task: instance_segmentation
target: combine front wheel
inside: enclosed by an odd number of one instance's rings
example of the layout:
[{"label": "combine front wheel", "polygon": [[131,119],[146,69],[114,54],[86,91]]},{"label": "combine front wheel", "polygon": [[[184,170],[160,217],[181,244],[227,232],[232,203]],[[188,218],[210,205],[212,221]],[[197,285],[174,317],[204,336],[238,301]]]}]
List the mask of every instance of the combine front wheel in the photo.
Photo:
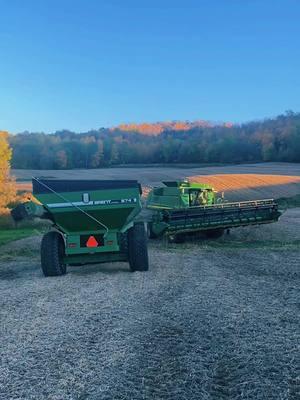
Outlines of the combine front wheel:
[{"label": "combine front wheel", "polygon": [[64,250],[64,243],[63,239],[59,233],[54,231],[50,231],[43,236],[41,244],[41,264],[42,270],[45,276],[58,276],[66,274],[66,266],[63,262]]},{"label": "combine front wheel", "polygon": [[145,230],[144,223],[135,223],[132,228],[128,229],[128,255],[129,263],[131,271],[147,271],[149,268],[148,255],[147,242],[147,238]]},{"label": "combine front wheel", "polygon": [[209,238],[216,239],[221,237],[224,233],[224,229],[220,228],[218,229],[212,229],[205,231],[206,237]]},{"label": "combine front wheel", "polygon": [[177,244],[184,243],[186,238],[184,234],[182,233],[180,234],[172,234],[168,236],[168,242],[171,243],[175,243]]}]

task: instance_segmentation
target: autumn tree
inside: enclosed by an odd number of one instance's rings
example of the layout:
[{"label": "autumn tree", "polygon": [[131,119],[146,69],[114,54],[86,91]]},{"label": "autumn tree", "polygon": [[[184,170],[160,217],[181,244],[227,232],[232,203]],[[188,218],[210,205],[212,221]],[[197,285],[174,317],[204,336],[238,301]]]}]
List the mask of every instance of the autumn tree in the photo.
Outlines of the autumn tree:
[{"label": "autumn tree", "polygon": [[78,133],[67,131],[58,131],[53,134],[33,133],[25,132],[21,134],[9,136],[9,141],[13,150],[12,167],[28,169],[100,168],[118,164],[173,163],[237,163],[244,162],[277,161],[300,162],[300,113],[288,112],[275,118],[241,124],[210,124],[203,121],[190,122],[163,122],[152,124],[141,124],[123,125],[113,129],[105,128]]},{"label": "autumn tree", "polygon": [[10,175],[10,162],[12,154],[12,151],[9,145],[8,140],[8,133],[6,132],[0,131],[0,212],[3,212],[9,204],[11,202],[16,198],[16,189],[15,182]]}]

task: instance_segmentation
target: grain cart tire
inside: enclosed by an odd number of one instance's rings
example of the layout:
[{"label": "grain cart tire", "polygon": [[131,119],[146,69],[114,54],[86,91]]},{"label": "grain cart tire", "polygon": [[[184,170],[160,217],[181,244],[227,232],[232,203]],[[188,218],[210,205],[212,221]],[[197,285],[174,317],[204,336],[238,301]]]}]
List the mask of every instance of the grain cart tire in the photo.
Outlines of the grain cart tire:
[{"label": "grain cart tire", "polygon": [[147,271],[149,268],[148,254],[147,243],[147,237],[144,225],[144,223],[135,223],[132,228],[128,229],[128,259],[131,272],[138,271]]},{"label": "grain cart tire", "polygon": [[157,236],[153,231],[153,227],[152,229],[153,224],[152,222],[148,222],[147,225],[147,235],[149,239],[154,239],[158,238],[158,234]]},{"label": "grain cart tire", "polygon": [[62,236],[58,232],[50,231],[43,236],[41,244],[41,264],[42,270],[45,276],[58,276],[66,274],[66,266],[63,262],[64,250],[64,242]]},{"label": "grain cart tire", "polygon": [[123,253],[128,254],[128,232],[124,232],[126,233],[121,233],[119,236],[119,242],[120,252]]},{"label": "grain cart tire", "polygon": [[215,239],[219,238],[223,236],[225,230],[221,228],[217,229],[215,229],[207,230],[205,233],[206,237],[209,238]]}]

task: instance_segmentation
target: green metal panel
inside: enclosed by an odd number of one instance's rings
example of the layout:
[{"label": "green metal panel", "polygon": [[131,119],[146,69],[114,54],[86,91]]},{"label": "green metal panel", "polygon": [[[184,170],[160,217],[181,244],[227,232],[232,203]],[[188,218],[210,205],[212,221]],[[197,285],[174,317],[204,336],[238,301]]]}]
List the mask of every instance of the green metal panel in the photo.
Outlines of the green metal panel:
[{"label": "green metal panel", "polygon": [[14,209],[12,216],[18,221],[27,218],[37,217],[53,221],[52,229],[59,232],[63,237],[65,245],[65,263],[70,264],[80,264],[115,261],[128,261],[127,238],[127,230],[133,226],[135,218],[141,210],[141,188],[137,181],[131,181],[73,180],[69,181],[61,180],[49,180],[33,178],[33,193],[36,200],[21,204]]},{"label": "green metal panel", "polygon": [[147,200],[147,208],[152,209],[170,209],[185,208],[194,205],[199,205],[203,204],[210,205],[215,203],[215,193],[211,185],[206,184],[174,181],[175,182],[163,182],[166,186],[155,188],[149,193]]},{"label": "green metal panel", "polygon": [[[62,231],[68,233],[96,231],[94,230],[105,231],[105,228],[101,224],[104,224],[110,230],[120,230],[125,226],[130,223],[141,209],[140,196],[138,188],[129,188],[123,189],[99,190],[95,191],[63,192],[58,194],[52,193],[35,194],[35,196],[43,205],[47,212],[51,214],[52,219],[55,223]],[[83,198],[84,193],[88,196],[89,202],[84,205]],[[86,213],[100,222],[100,224],[93,219],[89,217]],[[80,209],[76,208],[75,206],[80,207]],[[66,201],[62,200],[63,197]]]},{"label": "green metal panel", "polygon": [[[53,218],[56,224],[65,232],[86,232],[98,230],[103,231],[103,227],[93,220],[89,218],[84,214],[77,210],[71,209],[63,209],[58,211],[52,212]],[[88,207],[81,207],[90,215],[108,227],[109,230],[114,229],[122,229],[133,210],[132,207],[117,208],[99,209],[95,210],[92,206]]]},{"label": "green metal panel", "polygon": [[70,234],[72,235],[66,235],[65,239],[66,243],[65,249],[66,255],[85,254],[97,253],[114,252],[118,252],[120,249],[117,232],[109,231],[103,239],[103,245],[96,247],[92,247],[92,248],[81,245],[81,238],[83,235],[87,236],[91,236],[99,234],[99,231],[82,232],[78,235]]},{"label": "green metal panel", "polygon": [[278,206],[274,200],[269,200],[250,201],[231,203],[217,203],[214,190],[210,185],[186,182],[178,182],[164,182],[166,187],[155,188],[150,192],[147,201],[147,208],[153,210],[152,221],[152,230],[157,235],[190,232],[221,228],[230,228],[240,226],[268,223],[273,222],[278,220],[281,214],[278,210]]}]

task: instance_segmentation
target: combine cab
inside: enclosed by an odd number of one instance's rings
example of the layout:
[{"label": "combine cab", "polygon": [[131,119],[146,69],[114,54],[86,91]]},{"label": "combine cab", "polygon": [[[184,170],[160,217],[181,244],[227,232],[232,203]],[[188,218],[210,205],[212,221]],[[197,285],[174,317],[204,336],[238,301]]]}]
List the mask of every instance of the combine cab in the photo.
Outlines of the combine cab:
[{"label": "combine cab", "polygon": [[82,264],[119,261],[128,261],[132,271],[148,271],[147,238],[143,223],[134,221],[141,210],[141,187],[137,181],[122,181],[48,180],[33,178],[33,194],[37,202],[27,202],[19,205],[12,212],[12,216],[16,222],[26,218],[38,217],[52,221],[52,229],[43,236],[41,247],[41,264],[44,275],[49,276],[62,275],[66,273],[66,266]]},{"label": "combine cab", "polygon": [[186,234],[194,232],[204,232],[207,237],[212,237],[216,238],[222,236],[225,230],[236,227],[269,223],[277,221],[281,214],[278,210],[278,206],[273,199],[237,202],[225,202],[223,198],[218,198],[215,191],[210,185],[186,182],[175,182],[163,182],[164,186],[153,189],[149,194],[147,200],[147,208],[153,211],[151,221],[148,221],[148,237],[154,238],[166,235],[170,241],[177,242],[182,242]]}]

